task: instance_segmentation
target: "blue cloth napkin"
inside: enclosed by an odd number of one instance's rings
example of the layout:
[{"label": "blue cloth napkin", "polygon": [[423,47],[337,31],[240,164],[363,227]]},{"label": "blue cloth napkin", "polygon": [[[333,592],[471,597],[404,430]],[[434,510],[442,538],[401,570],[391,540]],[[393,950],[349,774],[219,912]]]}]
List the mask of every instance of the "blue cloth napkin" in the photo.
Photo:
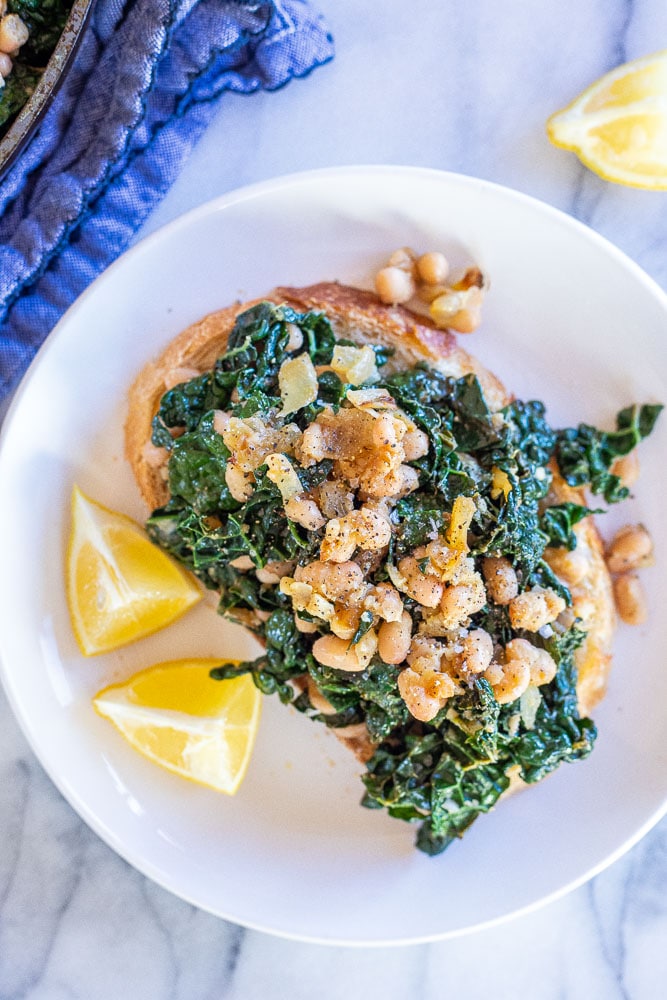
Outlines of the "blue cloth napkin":
[{"label": "blue cloth napkin", "polygon": [[71,302],[125,248],[144,219],[168,189],[215,110],[217,100],[225,90],[248,94],[259,89],[273,90],[332,58],[333,42],[322,19],[305,0],[98,0],[72,68],[34,139],[0,184],[0,403],[14,387],[41,343]]}]

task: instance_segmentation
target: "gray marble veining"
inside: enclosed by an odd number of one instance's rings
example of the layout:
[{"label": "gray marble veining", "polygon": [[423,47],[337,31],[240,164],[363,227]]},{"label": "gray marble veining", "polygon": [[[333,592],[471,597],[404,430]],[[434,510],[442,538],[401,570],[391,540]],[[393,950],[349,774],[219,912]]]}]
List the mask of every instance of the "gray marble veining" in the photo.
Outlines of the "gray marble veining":
[{"label": "gray marble veining", "polygon": [[[444,997],[553,1000],[659,1000],[667,983],[667,820],[663,820],[638,846],[587,885],[535,913],[454,941],[408,948],[353,950],[305,945],[243,930],[200,911],[166,893],[133,870],[94,835],[63,800],[35,760],[0,693],[0,1000],[312,1000],[351,1000],[381,996],[385,1000],[440,1000]],[[274,94],[227,98],[177,183],[144,228],[143,236],[194,205],[246,183],[299,169],[346,163],[406,163],[455,170],[498,181],[536,196],[572,214],[615,242],[663,285],[667,286],[667,196],[608,185],[583,168],[574,157],[549,145],[544,132],[545,119],[608,68],[666,45],[667,7],[663,0],[505,0],[440,1],[315,0],[329,19],[338,47],[334,63]]]}]

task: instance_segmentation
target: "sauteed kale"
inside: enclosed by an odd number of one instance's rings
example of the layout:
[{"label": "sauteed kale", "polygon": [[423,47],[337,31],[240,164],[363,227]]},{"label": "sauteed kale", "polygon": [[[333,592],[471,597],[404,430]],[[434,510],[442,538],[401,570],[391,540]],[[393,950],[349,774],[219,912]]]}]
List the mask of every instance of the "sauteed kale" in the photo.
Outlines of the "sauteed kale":
[{"label": "sauteed kale", "polygon": [[14,118],[32,94],[39,81],[49,59],[65,26],[73,0],[7,0],[7,13],[19,16],[29,31],[29,37],[17,55],[12,56],[13,67],[0,90],[0,136],[8,129]]},{"label": "sauteed kale", "polygon": [[[281,419],[279,375],[295,325],[303,333],[303,346],[316,366],[330,366],[336,341],[326,316],[263,303],[239,316],[226,351],[211,371],[166,392],[153,425],[153,444],[169,450],[169,501],[147,521],[151,538],[220,594],[220,612],[251,627],[265,644],[265,652],[253,662],[221,665],[212,672],[218,680],[249,672],[258,687],[334,729],[364,723],[375,748],[363,777],[365,807],[386,809],[394,817],[421,823],[416,844],[429,854],[438,853],[499,799],[515,773],[528,783],[538,781],[561,763],[588,756],[597,734],[591,719],[581,717],[577,708],[575,653],[586,637],[577,619],[530,634],[530,641],[550,654],[558,668],[553,679],[508,704],[499,703],[488,680],[478,674],[427,723],[412,716],[396,684],[403,665],[387,665],[376,652],[365,669],[349,672],[321,664],[312,654],[313,639],[330,631],[327,621],[301,610],[298,617],[317,626],[314,635],[297,629],[291,598],[278,586],[260,582],[254,570],[275,562],[304,566],[317,559],[324,530],[309,530],[286,517],[283,496],[263,463],[255,471],[252,493],[243,502],[234,498],[224,478],[230,451],[216,427],[216,410],[241,418],[260,417],[277,425],[293,422],[303,432],[327,406],[337,413],[351,386],[329,368],[319,373],[316,400]],[[428,434],[428,453],[410,463],[419,473],[419,488],[400,497],[391,508],[392,537],[380,560],[370,564],[362,553],[355,556],[374,586],[388,580],[400,559],[449,530],[456,497],[472,497],[475,509],[466,539],[471,559],[496,554],[510,558],[522,590],[548,587],[571,605],[571,595],[543,557],[547,546],[575,548],[574,526],[594,511],[573,502],[545,505],[553,482],[552,462],[570,486],[586,485],[612,503],[628,494],[610,466],[652,431],[661,406],[633,406],[618,413],[616,431],[604,432],[584,424],[572,429],[554,430],[547,424],[543,403],[514,401],[498,414],[491,413],[475,376],[454,379],[418,365],[408,371],[392,371],[387,350],[376,349],[377,388],[385,389],[416,427]],[[507,606],[490,602],[470,617],[469,629],[485,629],[501,647],[522,632],[512,628]],[[333,461],[326,459],[296,468],[305,492],[331,480]],[[349,645],[361,642],[373,625],[373,613],[364,610]],[[326,713],[312,699],[312,689],[301,682],[307,675],[330,704]],[[418,624],[423,611],[408,595],[403,605]],[[252,561],[252,572],[236,561],[242,556]]]}]

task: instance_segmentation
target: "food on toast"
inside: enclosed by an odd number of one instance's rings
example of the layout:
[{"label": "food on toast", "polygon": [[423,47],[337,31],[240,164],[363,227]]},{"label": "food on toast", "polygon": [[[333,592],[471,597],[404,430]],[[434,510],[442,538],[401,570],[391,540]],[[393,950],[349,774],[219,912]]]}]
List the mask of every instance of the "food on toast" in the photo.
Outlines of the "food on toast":
[{"label": "food on toast", "polygon": [[632,406],[618,413],[616,431],[604,432],[584,424],[563,431],[549,427],[542,402],[514,400],[498,379],[433,322],[357,289],[326,282],[306,288],[278,288],[263,300],[223,309],[188,328],[140,374],[130,392],[125,448],[139,487],[152,512],[146,527],[153,540],[220,595],[219,612],[249,628],[264,643],[265,653],[253,662],[219,665],[212,676],[226,678],[249,672],[258,686],[327,726],[365,764],[363,804],[419,824],[418,847],[437,854],[518,782],[533,783],[563,763],[589,755],[596,729],[587,714],[605,691],[615,617],[611,581],[583,487],[613,503],[629,493],[610,467],[651,431],[661,406]]}]

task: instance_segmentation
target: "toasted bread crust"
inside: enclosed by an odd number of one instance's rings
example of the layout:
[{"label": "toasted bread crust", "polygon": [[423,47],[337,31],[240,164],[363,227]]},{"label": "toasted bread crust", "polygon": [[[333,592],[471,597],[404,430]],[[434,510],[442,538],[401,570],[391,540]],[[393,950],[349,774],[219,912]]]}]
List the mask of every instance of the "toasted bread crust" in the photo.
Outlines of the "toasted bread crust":
[{"label": "toasted bread crust", "polygon": [[385,370],[390,372],[424,362],[446,375],[458,378],[471,373],[475,374],[480,382],[488,404],[493,411],[502,408],[511,399],[501,382],[476,359],[461,348],[452,332],[438,328],[426,317],[420,316],[400,306],[383,305],[373,293],[335,283],[322,283],[304,288],[279,287],[274,291],[278,298],[294,304],[301,312],[315,309],[325,311],[336,333],[361,344],[374,343],[393,348],[396,353],[389,360]]},{"label": "toasted bread crust", "polygon": [[[462,348],[450,332],[438,329],[428,320],[402,307],[385,306],[371,293],[335,283],[322,283],[303,288],[280,287],[257,301],[239,303],[206,316],[176,337],[158,358],[143,369],[130,389],[125,434],[126,453],[141,493],[151,510],[165,503],[169,495],[165,477],[167,453],[150,445],[152,421],[162,396],[180,369],[209,370],[226,346],[237,315],[259,301],[283,302],[299,311],[324,310],[337,336],[362,344],[375,343],[393,348],[395,353],[388,363],[389,371],[424,362],[446,375],[457,377],[472,373],[478,377],[490,408],[497,411],[512,399],[500,381]],[[604,695],[610,663],[610,648],[615,620],[611,583],[603,557],[602,545],[593,521],[589,518],[577,525],[578,546],[587,561],[584,575],[576,578],[566,569],[559,568],[559,575],[572,591],[574,610],[588,628],[587,637],[576,658],[579,674],[577,691],[581,710],[586,713]],[[332,731],[364,763],[375,749],[363,725]],[[584,502],[582,491],[572,489],[556,474],[550,502]]]},{"label": "toasted bread crust", "polygon": [[458,377],[471,373],[477,375],[491,409],[499,409],[509,401],[510,397],[498,379],[458,345],[452,333],[438,329],[426,318],[419,317],[405,308],[384,306],[372,293],[334,283],[323,283],[303,288],[278,288],[261,299],[235,305],[210,314],[186,329],[172,341],[161,355],[142,370],[130,390],[128,412],[125,428],[126,455],[131,465],[142,496],[152,510],[168,500],[168,492],[161,470],[166,461],[166,452],[159,455],[149,446],[152,420],[174,372],[185,367],[203,372],[212,367],[217,357],[224,351],[237,315],[260,300],[288,304],[298,311],[319,310],[325,311],[337,336],[362,344],[372,342],[394,348],[395,354],[388,364],[389,370],[409,367],[422,360],[447,375]]},{"label": "toasted bread crust", "polygon": [[[616,617],[611,580],[604,557],[603,544],[593,519],[589,517],[574,527],[577,540],[576,552],[585,560],[586,569],[581,577],[560,563],[554,567],[572,594],[573,610],[587,632],[587,638],[575,655],[578,676],[577,689],[579,708],[582,714],[587,715],[605,694],[611,663],[611,645],[616,624]],[[549,502],[586,504],[586,497],[582,490],[570,487],[555,470]]]},{"label": "toasted bread crust", "polygon": [[168,489],[161,471],[166,467],[167,453],[162,449],[154,449],[150,443],[153,419],[159,408],[160,399],[171,383],[172,373],[183,368],[191,368],[203,372],[212,368],[218,356],[223,354],[237,315],[255,303],[239,303],[206,316],[182,331],[167,347],[161,355],[142,369],[129,391],[127,415],[125,425],[125,452],[142,496],[149,508],[154,509],[168,500]]}]

